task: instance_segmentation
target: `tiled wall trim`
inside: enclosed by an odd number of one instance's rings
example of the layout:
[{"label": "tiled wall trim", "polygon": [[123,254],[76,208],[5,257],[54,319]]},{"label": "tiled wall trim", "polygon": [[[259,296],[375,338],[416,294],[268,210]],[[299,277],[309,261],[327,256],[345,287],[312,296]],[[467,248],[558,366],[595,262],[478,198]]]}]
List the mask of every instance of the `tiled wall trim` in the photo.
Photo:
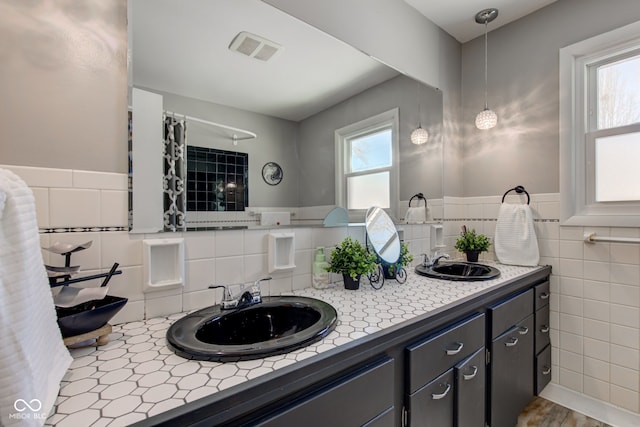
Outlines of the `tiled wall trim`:
[{"label": "tiled wall trim", "polygon": [[96,226],[94,227],[84,227],[62,228],[40,228],[38,232],[42,234],[59,233],[74,233],[97,232],[106,232],[127,231],[128,227],[118,226],[104,227]]}]

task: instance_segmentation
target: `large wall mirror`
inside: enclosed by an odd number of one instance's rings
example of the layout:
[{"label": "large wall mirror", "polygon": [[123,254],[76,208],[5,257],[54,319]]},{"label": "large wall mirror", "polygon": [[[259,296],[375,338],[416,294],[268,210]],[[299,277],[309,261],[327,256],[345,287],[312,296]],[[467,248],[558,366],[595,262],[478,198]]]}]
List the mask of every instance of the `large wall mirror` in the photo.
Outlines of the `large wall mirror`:
[{"label": "large wall mirror", "polygon": [[[143,92],[161,96],[160,108],[173,113],[176,119],[186,117],[186,146],[235,153],[246,156],[247,162],[243,203],[249,207],[308,207],[336,205],[336,130],[392,109],[398,109],[398,201],[408,201],[415,193],[422,193],[429,199],[443,198],[442,93],[395,70],[309,25],[259,0],[129,0],[129,86]],[[146,187],[144,181],[133,179],[133,199],[155,212],[146,199],[158,191]],[[419,125],[430,133],[428,143],[421,145],[411,144],[410,135]],[[162,160],[145,148],[143,154],[133,158],[132,168]],[[146,104],[133,99],[133,145],[138,147],[136,120]],[[188,220],[203,214],[192,204],[186,214]],[[139,222],[134,228],[148,233],[155,228]],[[212,185],[221,200],[220,185]],[[224,210],[225,203],[219,203],[214,210]],[[391,212],[400,219],[405,212]],[[268,178],[262,172],[270,164]],[[225,215],[208,211],[207,215]]]}]

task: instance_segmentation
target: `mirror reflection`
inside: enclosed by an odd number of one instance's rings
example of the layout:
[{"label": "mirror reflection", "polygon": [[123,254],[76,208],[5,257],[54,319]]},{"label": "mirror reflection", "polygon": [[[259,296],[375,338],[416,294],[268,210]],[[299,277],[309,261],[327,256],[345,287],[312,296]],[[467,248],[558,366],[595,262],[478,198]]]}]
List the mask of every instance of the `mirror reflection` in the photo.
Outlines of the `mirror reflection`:
[{"label": "mirror reflection", "polygon": [[323,227],[336,227],[345,226],[349,224],[349,216],[347,210],[341,207],[335,207],[326,215],[323,221]]},{"label": "mirror reflection", "polygon": [[368,239],[373,249],[380,259],[389,264],[393,264],[399,261],[401,251],[400,240],[394,222],[382,208],[378,207],[372,207],[366,212],[365,226]]},{"label": "mirror reflection", "polygon": [[[328,35],[258,0],[129,0],[130,50],[130,87],[158,98],[145,103],[133,101],[133,148],[142,147],[142,154],[132,156],[134,177],[140,163],[161,155],[162,145],[138,143],[144,136],[137,119],[149,112],[148,104],[156,106],[150,114],[161,122],[163,113],[169,111],[174,118],[186,122],[186,146],[198,150],[223,150],[246,156],[247,166],[242,190],[226,191],[230,183],[216,178],[186,182],[193,194],[204,196],[187,206],[186,221],[216,218],[219,212],[203,212],[198,206],[215,207],[218,211],[231,203],[225,197],[233,192],[235,206],[245,205],[245,213],[262,207],[289,210],[303,208],[345,206],[339,197],[347,185],[345,176],[338,180],[336,131],[394,109],[398,111],[397,127],[394,131],[396,181],[390,183],[390,213],[401,219],[407,209],[402,203],[420,191],[429,199],[442,199],[442,94],[437,90],[401,74]],[[144,201],[145,206],[163,205],[148,199],[162,198],[162,188],[147,187],[149,180],[133,178],[133,198]],[[412,145],[410,135],[420,125],[430,133],[425,145]],[[278,164],[280,180],[265,179],[263,171],[268,164]],[[153,230],[134,209],[134,223],[139,220],[138,229]],[[157,214],[162,219],[162,208],[152,208]],[[209,190],[215,194],[207,198]]]}]

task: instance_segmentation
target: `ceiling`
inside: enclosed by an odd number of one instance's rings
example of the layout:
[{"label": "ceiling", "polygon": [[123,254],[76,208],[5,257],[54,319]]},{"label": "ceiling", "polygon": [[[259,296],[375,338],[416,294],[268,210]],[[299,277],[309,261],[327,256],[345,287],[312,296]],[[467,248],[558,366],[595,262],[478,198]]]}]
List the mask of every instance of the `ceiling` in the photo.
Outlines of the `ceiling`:
[{"label": "ceiling", "polygon": [[487,26],[489,31],[512,22],[543,7],[557,0],[449,0],[445,1],[423,0],[403,0],[431,21],[462,43],[464,43],[477,37],[484,33],[484,25],[475,23],[475,16],[479,11],[489,8],[497,8],[499,12],[498,17]]},{"label": "ceiling", "polygon": [[[399,73],[351,47],[259,0],[129,0],[130,44],[133,86],[158,90],[291,120],[298,121],[393,77]],[[247,31],[282,45],[282,49],[268,61],[260,61],[228,49],[236,34]]]}]

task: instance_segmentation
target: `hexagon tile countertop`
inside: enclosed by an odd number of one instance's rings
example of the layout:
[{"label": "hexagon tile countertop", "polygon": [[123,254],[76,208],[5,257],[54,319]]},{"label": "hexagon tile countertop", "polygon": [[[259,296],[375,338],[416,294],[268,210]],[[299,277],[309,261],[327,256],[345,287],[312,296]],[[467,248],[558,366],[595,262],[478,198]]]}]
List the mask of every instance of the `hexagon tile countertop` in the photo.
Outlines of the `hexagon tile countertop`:
[{"label": "hexagon tile countertop", "polygon": [[88,426],[124,426],[236,385],[423,314],[463,298],[499,285],[537,268],[496,265],[501,271],[501,276],[495,280],[472,282],[451,282],[426,278],[409,271],[407,283],[399,284],[393,280],[386,281],[382,289],[376,291],[366,283],[362,283],[359,290],[353,291],[337,287],[321,290],[309,288],[293,292],[293,294],[321,299],[333,305],[338,313],[338,323],[334,331],[319,342],[289,353],[256,360],[227,363],[193,361],[177,356],[167,347],[165,336],[168,327],[185,313],[114,326],[108,345],[70,350],[74,360],[63,380],[54,411],[45,422],[47,426],[67,427]]}]

